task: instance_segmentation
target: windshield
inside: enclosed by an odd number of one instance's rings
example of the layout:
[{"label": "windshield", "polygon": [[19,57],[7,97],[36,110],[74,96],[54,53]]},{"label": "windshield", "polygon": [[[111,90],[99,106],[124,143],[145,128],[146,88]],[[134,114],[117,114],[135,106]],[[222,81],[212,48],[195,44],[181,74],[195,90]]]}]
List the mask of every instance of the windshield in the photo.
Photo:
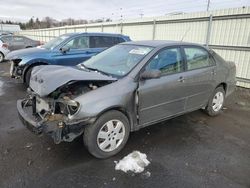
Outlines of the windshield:
[{"label": "windshield", "polygon": [[63,35],[58,37],[57,37],[51,40],[42,46],[42,48],[49,49],[47,50],[51,50],[53,49],[65,40],[69,38],[69,36],[67,35]]},{"label": "windshield", "polygon": [[98,71],[112,75],[116,76],[121,77],[125,75],[131,71],[153,48],[151,47],[144,46],[130,45],[117,45],[115,46],[110,48],[95,56],[88,60],[83,63],[84,67]]}]

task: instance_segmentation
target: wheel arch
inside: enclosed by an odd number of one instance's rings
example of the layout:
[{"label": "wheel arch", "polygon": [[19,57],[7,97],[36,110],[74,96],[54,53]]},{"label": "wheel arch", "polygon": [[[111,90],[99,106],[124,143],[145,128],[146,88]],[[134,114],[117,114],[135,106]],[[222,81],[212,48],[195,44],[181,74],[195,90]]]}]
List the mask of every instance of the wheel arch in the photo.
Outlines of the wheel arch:
[{"label": "wheel arch", "polygon": [[36,66],[43,65],[48,65],[48,63],[44,61],[38,61],[36,62],[31,64],[27,66],[24,70],[23,76],[22,77],[23,79],[23,83],[25,83],[25,78],[28,71],[30,69]]},{"label": "wheel arch", "polygon": [[3,56],[3,62],[5,57],[5,56],[3,52],[0,51],[0,54],[4,55]]},{"label": "wheel arch", "polygon": [[125,107],[121,106],[114,106],[107,108],[101,111],[96,117],[96,119],[97,119],[104,114],[109,111],[116,110],[114,111],[118,111],[125,115],[128,119],[130,126],[130,131],[133,131],[134,129],[133,119],[131,114],[127,111]]},{"label": "wheel arch", "polygon": [[226,94],[227,91],[227,84],[224,82],[220,82],[222,83],[218,84],[216,88],[220,87],[224,87],[223,88]]}]

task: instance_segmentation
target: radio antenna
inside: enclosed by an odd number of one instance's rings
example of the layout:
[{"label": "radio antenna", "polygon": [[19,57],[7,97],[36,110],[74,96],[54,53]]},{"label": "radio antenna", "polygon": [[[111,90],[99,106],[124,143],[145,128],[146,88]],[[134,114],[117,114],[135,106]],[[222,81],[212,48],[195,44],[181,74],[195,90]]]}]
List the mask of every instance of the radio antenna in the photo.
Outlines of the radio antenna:
[{"label": "radio antenna", "polygon": [[181,43],[185,37],[190,30],[190,26],[185,32],[181,39]]}]

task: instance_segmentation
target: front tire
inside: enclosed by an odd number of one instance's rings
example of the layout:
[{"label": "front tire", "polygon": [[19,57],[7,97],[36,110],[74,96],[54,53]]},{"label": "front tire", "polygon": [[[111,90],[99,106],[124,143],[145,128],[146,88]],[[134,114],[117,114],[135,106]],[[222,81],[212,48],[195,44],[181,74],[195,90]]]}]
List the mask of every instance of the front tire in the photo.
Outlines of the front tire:
[{"label": "front tire", "polygon": [[4,55],[1,51],[0,54],[0,63],[4,61]]},{"label": "front tire", "polygon": [[118,111],[114,110],[107,112],[102,115],[98,118],[94,124],[90,125],[88,125],[85,129],[83,137],[84,143],[90,153],[94,156],[98,158],[107,158],[112,156],[120,152],[125,145],[129,137],[130,129],[130,127],[128,119],[124,114]]},{"label": "front tire", "polygon": [[209,100],[208,104],[205,110],[208,115],[211,116],[215,116],[221,113],[222,111],[223,106],[225,101],[225,91],[223,87],[220,86],[216,88],[213,94]]},{"label": "front tire", "polygon": [[27,87],[29,87],[31,74],[33,67],[29,68],[28,68],[27,72],[25,74],[24,81],[24,85]]}]

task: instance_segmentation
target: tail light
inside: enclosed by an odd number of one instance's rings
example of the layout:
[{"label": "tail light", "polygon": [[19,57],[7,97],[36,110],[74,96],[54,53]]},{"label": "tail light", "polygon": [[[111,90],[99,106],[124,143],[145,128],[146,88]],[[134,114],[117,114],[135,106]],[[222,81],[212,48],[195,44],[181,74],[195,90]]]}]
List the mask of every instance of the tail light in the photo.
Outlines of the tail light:
[{"label": "tail light", "polygon": [[8,44],[4,43],[3,42],[2,47],[8,49]]}]

